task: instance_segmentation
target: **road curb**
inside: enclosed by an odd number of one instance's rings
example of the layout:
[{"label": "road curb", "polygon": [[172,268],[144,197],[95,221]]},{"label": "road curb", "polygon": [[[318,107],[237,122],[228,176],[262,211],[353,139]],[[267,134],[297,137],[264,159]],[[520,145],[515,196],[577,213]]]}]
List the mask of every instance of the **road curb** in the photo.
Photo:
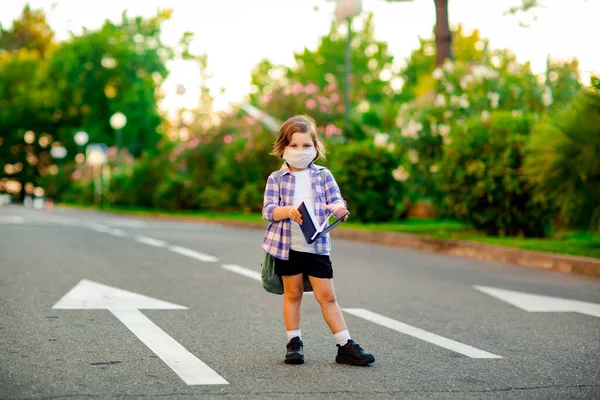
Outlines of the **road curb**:
[{"label": "road curb", "polygon": [[[339,228],[331,232],[331,237],[347,240],[364,242],[406,248],[487,261],[493,261],[517,265],[523,267],[554,271],[569,274],[574,274],[597,278],[600,278],[600,259],[517,249],[506,247],[466,241],[431,238],[396,232],[379,232],[367,231],[345,228]],[[234,227],[250,229],[266,229],[266,223],[262,223],[226,220],[208,219],[194,217],[157,215],[147,214],[126,214],[130,216],[184,222],[210,223]]]},{"label": "road curb", "polygon": [[346,229],[339,229],[331,233],[332,237],[348,240],[353,240],[433,252],[461,257],[500,262],[531,268],[555,271],[565,273],[583,275],[591,277],[600,278],[600,263],[599,259],[516,249],[501,246],[484,244],[466,241],[450,240],[422,237],[413,235],[391,232],[370,232]]}]

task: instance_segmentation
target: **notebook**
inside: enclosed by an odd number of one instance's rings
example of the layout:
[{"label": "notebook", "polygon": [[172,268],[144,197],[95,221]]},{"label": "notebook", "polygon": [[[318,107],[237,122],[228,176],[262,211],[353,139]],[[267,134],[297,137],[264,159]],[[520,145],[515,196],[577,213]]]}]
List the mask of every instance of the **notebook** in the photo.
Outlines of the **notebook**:
[{"label": "notebook", "polygon": [[349,213],[347,212],[342,216],[338,218],[327,227],[329,216],[322,225],[318,224],[316,217],[311,210],[307,208],[303,201],[298,208],[298,209],[301,214],[303,223],[300,227],[305,238],[308,244],[312,244],[319,237],[326,234],[337,226],[344,218]]}]

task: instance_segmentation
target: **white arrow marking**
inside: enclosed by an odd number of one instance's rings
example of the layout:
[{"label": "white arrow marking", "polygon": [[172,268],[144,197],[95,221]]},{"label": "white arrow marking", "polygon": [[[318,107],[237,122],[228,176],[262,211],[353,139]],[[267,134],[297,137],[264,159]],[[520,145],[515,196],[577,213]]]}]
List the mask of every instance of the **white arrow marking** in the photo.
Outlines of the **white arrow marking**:
[{"label": "white arrow marking", "polygon": [[395,320],[379,314],[363,309],[358,309],[343,308],[343,311],[391,329],[445,348],[472,358],[487,359],[497,359],[502,357],[464,344],[438,335],[407,324]]},{"label": "white arrow marking", "polygon": [[528,312],[575,312],[600,318],[600,304],[554,297],[533,294],[503,289],[475,285],[473,288]]},{"label": "white arrow marking", "polygon": [[169,246],[169,250],[175,253],[192,258],[198,260],[206,262],[217,262],[219,258],[212,256],[179,246]]},{"label": "white arrow marking", "polygon": [[176,373],[187,385],[206,385],[229,384],[226,380],[182,346],[143,314],[138,309],[188,309],[186,307],[163,301],[135,293],[83,279],[60,300],[54,305],[52,309],[107,309],[116,317]]}]

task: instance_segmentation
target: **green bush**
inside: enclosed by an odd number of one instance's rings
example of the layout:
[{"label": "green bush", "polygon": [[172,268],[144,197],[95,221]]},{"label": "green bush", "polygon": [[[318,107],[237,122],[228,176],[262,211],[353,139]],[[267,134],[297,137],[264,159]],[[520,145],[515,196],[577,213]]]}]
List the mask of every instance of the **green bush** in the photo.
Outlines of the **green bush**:
[{"label": "green bush", "polygon": [[240,191],[238,197],[239,209],[246,213],[257,212],[261,211],[263,206],[264,193],[265,183],[247,183]]},{"label": "green bush", "polygon": [[68,203],[93,204],[94,200],[94,184],[93,179],[79,179],[71,181],[71,183],[60,196],[60,201]]},{"label": "green bush", "polygon": [[201,208],[211,211],[232,211],[236,210],[237,205],[236,203],[235,208],[232,204],[232,200],[235,196],[235,191],[233,187],[229,185],[224,185],[217,187],[210,186],[204,188],[200,194],[199,201]]},{"label": "green bush", "polygon": [[66,193],[70,190],[73,185],[72,175],[76,168],[75,164],[66,164],[59,169],[56,174],[47,173],[40,177],[40,186],[44,188],[46,197],[50,199],[54,199],[56,201],[63,201]]},{"label": "green bush", "polygon": [[169,174],[173,174],[173,166],[164,155],[150,157],[144,156],[132,163],[123,165],[113,170],[108,192],[109,204],[119,205],[145,207],[150,208],[154,206],[154,193],[157,187]]},{"label": "green bush", "polygon": [[336,149],[335,156],[329,163],[332,172],[348,205],[352,218],[361,221],[388,221],[397,216],[397,205],[402,202],[403,187],[400,182],[394,179],[392,171],[399,165],[387,147],[377,147],[370,141],[354,142]]},{"label": "green bush", "polygon": [[152,200],[154,207],[162,209],[175,210],[196,209],[200,208],[200,191],[191,185],[189,178],[183,174],[169,174],[156,186]]},{"label": "green bush", "polygon": [[455,125],[450,135],[451,141],[447,146],[439,170],[442,189],[446,194],[445,203],[459,219],[464,220],[488,234],[500,236],[516,236],[539,237],[544,236],[549,225],[551,210],[544,200],[533,197],[531,185],[521,173],[523,149],[535,120],[532,115],[503,111],[491,113],[489,119],[483,121],[478,118],[470,118],[465,125]]},{"label": "green bush", "polygon": [[551,199],[559,209],[562,223],[579,228],[600,230],[600,80],[595,78],[593,87],[584,90],[569,104],[547,116],[535,126],[528,144],[524,167],[524,173],[531,181],[536,183],[536,197]]}]

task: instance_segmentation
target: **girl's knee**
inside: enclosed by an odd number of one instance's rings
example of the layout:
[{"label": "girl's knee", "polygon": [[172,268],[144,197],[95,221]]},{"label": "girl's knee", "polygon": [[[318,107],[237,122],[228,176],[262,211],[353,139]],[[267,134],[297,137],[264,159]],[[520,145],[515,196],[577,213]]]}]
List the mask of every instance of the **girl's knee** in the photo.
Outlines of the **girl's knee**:
[{"label": "girl's knee", "polygon": [[336,302],[336,299],[335,294],[333,290],[329,290],[317,293],[315,291],[315,297],[318,303],[322,305],[327,304],[331,304]]},{"label": "girl's knee", "polygon": [[303,291],[304,291],[303,287],[296,285],[290,285],[285,288],[284,292],[284,296],[286,300],[296,302],[301,300],[302,299]]}]

